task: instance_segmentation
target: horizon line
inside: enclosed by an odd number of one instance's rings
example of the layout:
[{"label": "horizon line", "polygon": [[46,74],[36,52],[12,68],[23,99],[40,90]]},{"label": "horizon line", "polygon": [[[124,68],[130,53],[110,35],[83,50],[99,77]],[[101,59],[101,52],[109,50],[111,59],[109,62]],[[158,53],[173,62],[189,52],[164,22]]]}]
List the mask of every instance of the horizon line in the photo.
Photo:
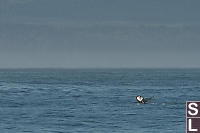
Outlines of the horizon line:
[{"label": "horizon line", "polygon": [[28,70],[33,69],[200,69],[200,67],[18,67],[14,68],[16,67],[11,67],[5,68],[1,67],[3,68],[0,68],[0,70],[21,70],[19,69],[24,70],[22,69],[26,70],[25,69],[27,70],[30,69]]}]

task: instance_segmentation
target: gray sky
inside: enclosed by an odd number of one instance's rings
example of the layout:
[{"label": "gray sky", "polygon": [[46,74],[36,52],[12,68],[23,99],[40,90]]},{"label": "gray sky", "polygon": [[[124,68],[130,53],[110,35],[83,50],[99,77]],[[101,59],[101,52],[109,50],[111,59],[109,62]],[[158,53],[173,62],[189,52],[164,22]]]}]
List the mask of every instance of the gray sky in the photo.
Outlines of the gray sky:
[{"label": "gray sky", "polygon": [[114,68],[159,67],[163,68],[172,67],[180,68],[191,67],[200,67],[200,63],[199,59],[200,55],[200,4],[200,0],[0,0],[0,68],[16,68],[42,67],[85,68],[89,67],[98,68],[105,67]]}]

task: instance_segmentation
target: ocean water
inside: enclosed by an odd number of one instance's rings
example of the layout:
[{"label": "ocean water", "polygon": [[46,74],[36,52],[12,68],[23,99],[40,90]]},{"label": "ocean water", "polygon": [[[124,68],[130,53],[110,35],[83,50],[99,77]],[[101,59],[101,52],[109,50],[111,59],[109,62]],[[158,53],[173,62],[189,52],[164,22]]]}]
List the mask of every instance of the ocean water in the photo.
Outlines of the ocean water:
[{"label": "ocean water", "polygon": [[[200,69],[25,69],[7,70],[0,70],[0,132],[3,133],[64,133],[185,133],[185,104],[186,100],[200,100]],[[135,98],[138,94],[147,97],[155,96],[148,104],[138,104]]]}]

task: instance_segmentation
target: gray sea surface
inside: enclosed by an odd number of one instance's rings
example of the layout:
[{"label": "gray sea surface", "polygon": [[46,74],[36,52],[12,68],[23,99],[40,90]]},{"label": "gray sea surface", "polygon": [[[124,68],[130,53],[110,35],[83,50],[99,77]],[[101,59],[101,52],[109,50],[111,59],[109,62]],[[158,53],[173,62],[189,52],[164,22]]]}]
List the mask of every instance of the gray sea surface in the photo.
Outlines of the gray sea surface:
[{"label": "gray sea surface", "polygon": [[[200,69],[0,69],[0,132],[3,133],[64,133],[185,133],[185,104],[186,100],[200,100]],[[138,104],[135,98],[138,94],[148,98],[154,95],[154,98],[146,104]]]}]

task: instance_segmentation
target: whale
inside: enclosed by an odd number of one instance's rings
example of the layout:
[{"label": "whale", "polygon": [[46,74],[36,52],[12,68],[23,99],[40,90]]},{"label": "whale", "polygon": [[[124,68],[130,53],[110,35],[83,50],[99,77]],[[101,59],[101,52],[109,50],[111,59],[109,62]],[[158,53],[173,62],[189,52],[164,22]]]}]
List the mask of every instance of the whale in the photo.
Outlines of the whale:
[{"label": "whale", "polygon": [[137,103],[145,104],[146,103],[154,97],[146,98],[143,97],[139,95],[135,97],[137,98],[135,99],[139,102]]}]

